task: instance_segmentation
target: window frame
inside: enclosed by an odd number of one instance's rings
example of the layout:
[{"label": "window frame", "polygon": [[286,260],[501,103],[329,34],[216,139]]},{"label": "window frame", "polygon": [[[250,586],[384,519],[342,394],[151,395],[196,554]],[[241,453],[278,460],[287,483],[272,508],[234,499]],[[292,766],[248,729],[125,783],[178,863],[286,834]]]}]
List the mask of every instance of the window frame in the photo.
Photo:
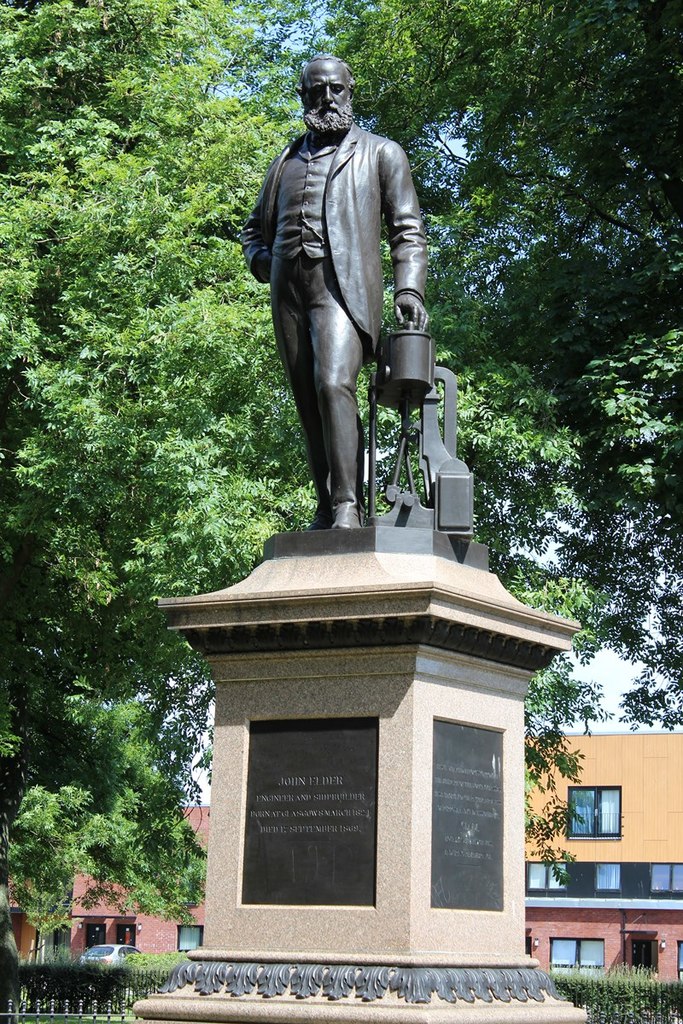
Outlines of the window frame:
[{"label": "window frame", "polygon": [[[550,937],[549,965],[552,970],[568,971],[572,970],[595,971],[605,971],[605,942],[604,938],[577,938],[561,936]],[[568,943],[573,942],[575,946],[574,959],[574,964],[565,964],[559,965],[553,961],[553,948],[555,942],[563,942]],[[582,963],[582,958],[581,951],[583,943],[600,943],[602,947],[602,963],[598,965],[586,964]]]},{"label": "window frame", "polygon": [[[683,883],[679,886],[674,887],[673,883],[674,877],[674,869],[683,869],[683,863],[679,862],[651,862],[650,867],[650,892],[657,894],[667,893],[676,894],[683,894]],[[653,888],[653,875],[655,867],[668,868],[668,886],[664,888]]]},{"label": "window frame", "polygon": [[[526,865],[526,872],[527,892],[531,893],[540,892],[564,892],[567,888],[567,883],[559,883],[554,879],[553,872],[554,863],[549,863],[528,861]],[[530,882],[531,867],[542,867],[544,870],[544,885],[531,887]],[[567,862],[555,862],[563,868],[567,870]]]},{"label": "window frame", "polygon": [[[616,840],[622,838],[622,786],[568,786],[568,803],[571,814],[568,826],[567,838],[573,840]],[[591,831],[578,833],[573,831],[574,821],[574,814],[572,810],[572,802],[575,793],[592,792],[595,797],[592,827]],[[618,831],[612,832],[602,831],[600,827],[601,807],[602,794],[606,792],[613,792],[618,794]]]},{"label": "window frame", "polygon": [[[595,891],[603,893],[620,893],[622,888],[621,879],[621,862],[595,862]],[[613,887],[608,887],[599,885],[599,870],[601,867],[610,868],[616,868],[618,872],[618,884]]]},{"label": "window frame", "polygon": [[[203,944],[204,926],[196,923],[191,925],[177,925],[177,934],[176,949],[180,952],[187,952],[198,948]],[[196,945],[192,946],[181,946],[181,934],[184,929],[189,929],[196,930],[198,934],[198,941]]]}]

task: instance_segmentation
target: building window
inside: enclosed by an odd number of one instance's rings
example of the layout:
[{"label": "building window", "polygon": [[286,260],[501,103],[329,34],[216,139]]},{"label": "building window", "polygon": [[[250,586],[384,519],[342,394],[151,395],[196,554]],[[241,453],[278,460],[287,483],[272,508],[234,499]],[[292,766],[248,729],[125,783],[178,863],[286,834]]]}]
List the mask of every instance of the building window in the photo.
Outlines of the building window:
[{"label": "building window", "polygon": [[683,942],[679,940],[678,945],[678,975],[679,981],[683,981]]},{"label": "building window", "polygon": [[551,939],[551,955],[550,959],[551,967],[562,969],[573,969],[577,968],[594,969],[604,968],[604,940],[586,939]]},{"label": "building window", "polygon": [[651,892],[683,892],[683,864],[652,864],[651,869]]},{"label": "building window", "polygon": [[598,863],[596,866],[596,891],[620,891],[621,886],[620,879],[620,869],[621,865],[618,863]]},{"label": "building window", "polygon": [[566,883],[564,879],[558,880],[555,874],[554,868],[566,870],[566,865],[561,862],[556,865],[551,864],[529,862],[527,865],[527,884],[528,890],[562,890],[566,889]]},{"label": "building window", "polygon": [[203,926],[198,926],[178,926],[178,945],[177,947],[179,951],[186,951],[195,949],[202,945],[203,937]]},{"label": "building window", "polygon": [[621,787],[569,787],[569,802],[572,815],[569,830],[569,838],[618,838],[621,834]]},{"label": "building window", "polygon": [[61,928],[53,931],[51,938],[51,942],[52,948],[55,953],[61,950],[69,950],[70,948],[71,933],[69,928]]}]

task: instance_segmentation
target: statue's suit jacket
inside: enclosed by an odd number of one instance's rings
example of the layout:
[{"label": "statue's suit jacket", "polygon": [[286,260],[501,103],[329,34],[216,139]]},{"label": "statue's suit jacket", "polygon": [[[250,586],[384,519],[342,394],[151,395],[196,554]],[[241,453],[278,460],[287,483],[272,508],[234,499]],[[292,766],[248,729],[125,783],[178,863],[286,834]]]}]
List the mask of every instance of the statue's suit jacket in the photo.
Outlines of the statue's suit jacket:
[{"label": "statue's suit jacket", "polygon": [[[393,266],[395,293],[407,290],[417,293],[423,300],[427,263],[427,247],[418,203],[406,155],[398,144],[352,125],[336,151],[329,171],[324,200],[324,216],[330,253],[342,295],[353,320],[370,338],[374,347],[379,337],[382,312],[383,284],[380,250],[381,220],[384,215]],[[242,239],[246,260],[259,280],[267,281],[254,262],[255,256],[270,256],[277,222],[277,195],[284,162],[296,152],[305,135],[286,147],[270,167],[255,208],[245,224]]]}]

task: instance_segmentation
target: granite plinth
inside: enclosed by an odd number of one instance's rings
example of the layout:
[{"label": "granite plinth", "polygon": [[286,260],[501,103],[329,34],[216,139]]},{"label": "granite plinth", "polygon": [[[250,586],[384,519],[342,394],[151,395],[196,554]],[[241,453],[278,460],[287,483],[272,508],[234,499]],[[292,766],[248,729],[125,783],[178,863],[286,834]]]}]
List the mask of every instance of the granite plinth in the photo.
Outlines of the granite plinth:
[{"label": "granite plinth", "polygon": [[[273,537],[262,562],[247,579],[220,592],[160,602],[171,625],[207,656],[217,686],[214,764],[204,943],[166,992],[135,1005],[136,1013],[151,1020],[361,1021],[371,1016],[396,1020],[544,1022],[585,1020],[585,1015],[559,999],[524,949],[524,744],[523,703],[531,673],[568,648],[577,625],[521,605],[486,568],[486,549],[427,531],[374,529]],[[376,770],[368,760],[358,775],[334,736],[326,748],[306,738],[328,722],[333,731],[353,719],[371,724],[377,735]],[[259,765],[252,735],[275,733],[293,722],[312,752],[309,771],[290,742],[263,747],[268,759]],[[363,848],[358,902],[345,902],[357,880],[348,858]],[[272,867],[293,872],[284,887],[272,883]],[[367,838],[375,832],[374,859],[367,855]],[[350,831],[359,831],[358,848],[347,840]]]},{"label": "granite plinth", "polygon": [[[338,955],[351,961],[371,955],[386,963],[399,955],[476,954],[490,963],[524,955],[523,774],[523,700],[530,672],[430,647],[403,645],[392,648],[368,648],[210,656],[217,685],[211,830],[203,956],[220,949],[245,960],[248,951],[266,950],[285,957],[294,949],[308,956]],[[377,768],[375,904],[331,906],[324,903],[264,905],[243,902],[244,836],[251,722],[320,720],[327,717],[377,719],[379,731]],[[502,827],[503,910],[444,909],[433,905],[432,852],[433,731],[435,719],[488,730],[502,737]],[[326,789],[327,793],[344,795],[347,781],[343,759],[330,757],[328,775],[343,781]]]}]

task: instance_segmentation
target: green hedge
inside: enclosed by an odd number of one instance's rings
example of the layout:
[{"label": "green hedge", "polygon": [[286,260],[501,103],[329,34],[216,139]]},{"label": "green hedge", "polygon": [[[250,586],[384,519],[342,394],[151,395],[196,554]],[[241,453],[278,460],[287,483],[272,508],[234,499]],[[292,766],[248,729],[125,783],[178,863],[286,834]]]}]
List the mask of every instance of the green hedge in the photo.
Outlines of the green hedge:
[{"label": "green hedge", "polygon": [[165,958],[163,963],[154,966],[138,967],[126,965],[107,966],[98,964],[26,963],[20,965],[20,977],[21,997],[28,1012],[35,1012],[39,1002],[42,1010],[49,1009],[53,1001],[55,1012],[76,1012],[82,1004],[82,1013],[92,1013],[96,1004],[98,1012],[106,1013],[110,1004],[112,1012],[120,1013],[130,1007],[135,1000],[157,990],[167,978],[174,963],[178,962],[179,957]]},{"label": "green hedge", "polygon": [[143,953],[131,955],[126,959],[126,965],[131,969],[135,971],[165,971],[168,975],[174,967],[179,963],[188,959],[187,955],[183,952],[171,952],[167,953]]},{"label": "green hedge", "polygon": [[608,1021],[612,1024],[655,1021],[659,1024],[676,1024],[683,1019],[683,982],[661,982],[653,978],[650,972],[620,969],[601,975],[591,975],[584,972],[557,972],[552,975],[559,991],[576,1006],[587,1008],[590,1014],[589,1020]]}]

